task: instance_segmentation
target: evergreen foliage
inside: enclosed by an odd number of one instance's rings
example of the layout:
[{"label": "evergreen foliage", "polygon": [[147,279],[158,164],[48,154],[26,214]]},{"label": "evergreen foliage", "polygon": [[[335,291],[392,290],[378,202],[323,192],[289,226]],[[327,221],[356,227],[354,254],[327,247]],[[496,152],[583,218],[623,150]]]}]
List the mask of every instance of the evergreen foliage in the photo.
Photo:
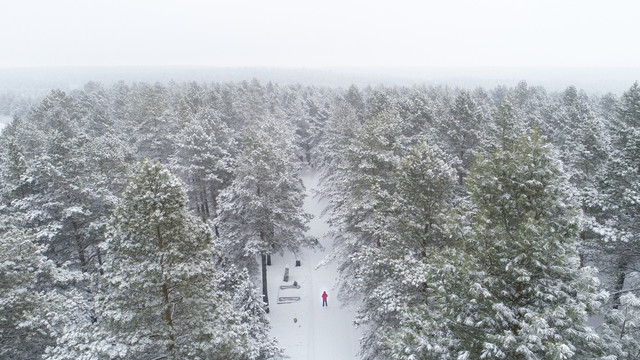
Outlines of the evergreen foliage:
[{"label": "evergreen foliage", "polygon": [[394,345],[397,352],[419,358],[491,358],[528,359],[551,358],[591,358],[599,356],[602,345],[596,332],[586,325],[587,318],[597,310],[606,295],[598,292],[598,281],[590,268],[580,268],[576,249],[578,230],[576,216],[563,187],[559,165],[552,155],[550,147],[536,132],[520,140],[512,149],[500,149],[489,156],[482,156],[477,159],[467,181],[472,200],[476,207],[470,233],[454,247],[437,252],[424,270],[428,294],[425,304],[409,311],[402,331],[391,339],[403,345]]},{"label": "evergreen foliage", "polygon": [[74,322],[79,315],[77,305],[82,303],[82,298],[69,286],[72,281],[80,279],[78,274],[56,267],[52,261],[46,258],[44,248],[35,242],[35,236],[21,228],[17,220],[0,215],[0,358],[21,360],[40,358],[48,347],[55,345],[56,339],[64,333],[65,325]]},{"label": "evergreen foliage", "polygon": [[213,262],[215,256],[212,232],[203,222],[188,213],[186,209],[187,200],[182,183],[162,165],[144,160],[131,180],[109,224],[105,246],[106,258],[102,268],[104,275],[100,277],[100,292],[97,309],[96,338],[103,339],[101,345],[95,348],[93,356],[100,358],[155,358],[163,356],[170,359],[210,359],[241,358],[247,333],[235,331],[241,328],[240,321],[231,310],[229,299],[216,291]]},{"label": "evergreen foliage", "polygon": [[221,238],[224,244],[224,256],[234,262],[239,261],[245,264],[251,264],[257,255],[283,252],[285,250],[296,252],[303,246],[315,246],[318,240],[304,236],[310,216],[302,211],[304,188],[291,159],[294,154],[291,137],[282,135],[290,131],[275,119],[265,119],[246,131],[237,162],[238,166],[234,171],[234,180],[220,196],[220,208],[218,220],[221,230]]},{"label": "evergreen foliage", "polygon": [[[194,358],[276,359],[283,353],[269,334],[268,315],[257,286],[256,259],[318,243],[304,235],[309,216],[302,211],[303,187],[298,177],[302,164],[319,170],[336,247],[326,260],[339,262],[341,295],[360,307],[356,321],[364,326],[361,357],[368,359],[419,358],[637,358],[637,353],[638,219],[640,141],[640,88],[636,82],[623,95],[589,95],[572,85],[557,93],[522,82],[512,88],[466,90],[443,87],[323,88],[252,81],[237,83],[117,83],[109,88],[93,82],[71,92],[53,91],[27,109],[28,102],[13,105],[15,118],[0,134],[0,199],[1,357],[62,359],[183,357]],[[127,189],[135,160],[148,157],[161,162],[144,161]],[[591,265],[600,268],[598,276],[611,296],[601,294]],[[592,328],[584,324],[590,314]]]},{"label": "evergreen foliage", "polygon": [[363,354],[365,359],[375,359],[391,354],[386,336],[401,329],[401,320],[407,309],[419,306],[426,300],[426,290],[429,284],[415,274],[429,264],[433,253],[450,242],[454,224],[452,220],[453,190],[457,180],[453,162],[437,147],[422,141],[415,145],[405,159],[402,160],[396,171],[397,189],[392,197],[393,201],[384,208],[383,213],[384,224],[372,235],[378,239],[379,246],[366,247],[352,255],[352,262],[359,264],[355,277],[357,290],[362,294],[363,304],[360,309],[357,322],[367,324],[363,342]]}]

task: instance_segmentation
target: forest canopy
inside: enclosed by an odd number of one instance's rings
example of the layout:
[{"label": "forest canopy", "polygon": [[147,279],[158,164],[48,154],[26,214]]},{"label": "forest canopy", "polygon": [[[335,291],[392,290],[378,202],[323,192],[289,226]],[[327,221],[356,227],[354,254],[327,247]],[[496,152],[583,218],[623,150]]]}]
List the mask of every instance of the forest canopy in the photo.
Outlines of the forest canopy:
[{"label": "forest canopy", "polygon": [[0,135],[0,358],[23,359],[280,359],[283,353],[278,342],[269,338],[268,302],[260,278],[267,255],[317,246],[317,240],[305,235],[310,216],[301,209],[305,191],[299,171],[307,167],[320,174],[335,247],[329,259],[339,264],[342,295],[358,306],[357,324],[366,325],[360,353],[363,359],[542,359],[632,359],[640,357],[640,279],[637,269],[640,252],[640,87],[636,81],[621,95],[592,95],[571,86],[557,93],[522,82],[513,87],[465,89],[427,86],[345,88],[262,83],[256,80],[231,83],[118,83],[108,87],[92,82],[75,91],[53,90],[39,102],[11,101],[12,118]]}]

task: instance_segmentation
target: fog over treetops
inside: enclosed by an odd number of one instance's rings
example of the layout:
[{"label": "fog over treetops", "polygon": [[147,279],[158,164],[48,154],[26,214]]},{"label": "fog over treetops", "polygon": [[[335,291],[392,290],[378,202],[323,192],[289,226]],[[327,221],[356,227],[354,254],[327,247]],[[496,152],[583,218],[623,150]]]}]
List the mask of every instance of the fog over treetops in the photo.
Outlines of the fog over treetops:
[{"label": "fog over treetops", "polygon": [[329,67],[323,68],[283,67],[180,67],[141,66],[137,67],[52,67],[30,68],[0,68],[0,93],[10,92],[25,96],[43,96],[52,89],[57,88],[68,91],[78,89],[91,80],[107,86],[119,81],[134,82],[233,82],[256,79],[262,82],[272,82],[284,85],[299,83],[303,85],[342,87],[346,88],[353,84],[361,87],[378,85],[397,86],[423,85],[457,87],[472,89],[479,86],[489,88],[502,85],[511,87],[523,80],[534,86],[542,86],[551,91],[560,91],[572,85],[589,93],[602,94],[610,92],[619,95],[628,88],[629,84],[640,77],[640,67],[617,68],[611,67],[596,68],[580,67],[512,67],[508,68],[492,67],[431,67]]}]

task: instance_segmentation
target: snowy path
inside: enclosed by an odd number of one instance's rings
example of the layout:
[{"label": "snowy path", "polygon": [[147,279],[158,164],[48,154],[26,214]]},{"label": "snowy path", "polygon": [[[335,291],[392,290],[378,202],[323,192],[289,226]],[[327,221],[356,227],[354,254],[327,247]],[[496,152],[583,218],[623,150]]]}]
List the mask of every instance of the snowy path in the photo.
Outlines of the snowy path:
[{"label": "snowy path", "polygon": [[[295,267],[296,257],[292,254],[272,256],[272,265],[268,269],[271,329],[271,335],[277,337],[281,347],[285,348],[285,353],[293,360],[342,360],[357,359],[359,332],[353,327],[354,310],[341,304],[336,297],[337,290],[333,288],[337,274],[337,264],[332,264],[318,268],[316,267],[332,248],[332,239],[322,237],[329,228],[321,216],[321,212],[324,207],[323,203],[312,196],[318,184],[316,175],[308,171],[303,173],[302,178],[307,189],[307,196],[304,206],[305,211],[315,216],[310,223],[309,234],[318,238],[323,246],[325,251],[304,250],[298,257],[302,266]],[[286,304],[278,304],[278,296],[299,296],[302,300]],[[284,284],[291,285],[296,280],[301,288],[281,290],[279,286]],[[321,295],[324,290],[329,294],[328,307],[322,307]],[[290,278],[288,283],[283,282],[284,269],[287,265],[290,270]]]}]

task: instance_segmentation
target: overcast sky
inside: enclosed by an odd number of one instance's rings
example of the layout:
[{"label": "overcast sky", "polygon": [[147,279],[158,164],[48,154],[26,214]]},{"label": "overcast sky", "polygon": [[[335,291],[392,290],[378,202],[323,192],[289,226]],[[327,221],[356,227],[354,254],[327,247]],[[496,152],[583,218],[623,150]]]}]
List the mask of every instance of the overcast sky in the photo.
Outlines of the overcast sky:
[{"label": "overcast sky", "polygon": [[202,66],[357,67],[524,67],[534,66],[575,67],[640,67],[639,25],[640,0],[466,0],[410,1],[400,0],[378,1],[329,0],[317,1],[293,0],[240,0],[218,1],[194,0],[167,1],[155,0],[3,0],[0,6],[0,67],[69,66],[189,65]]}]

